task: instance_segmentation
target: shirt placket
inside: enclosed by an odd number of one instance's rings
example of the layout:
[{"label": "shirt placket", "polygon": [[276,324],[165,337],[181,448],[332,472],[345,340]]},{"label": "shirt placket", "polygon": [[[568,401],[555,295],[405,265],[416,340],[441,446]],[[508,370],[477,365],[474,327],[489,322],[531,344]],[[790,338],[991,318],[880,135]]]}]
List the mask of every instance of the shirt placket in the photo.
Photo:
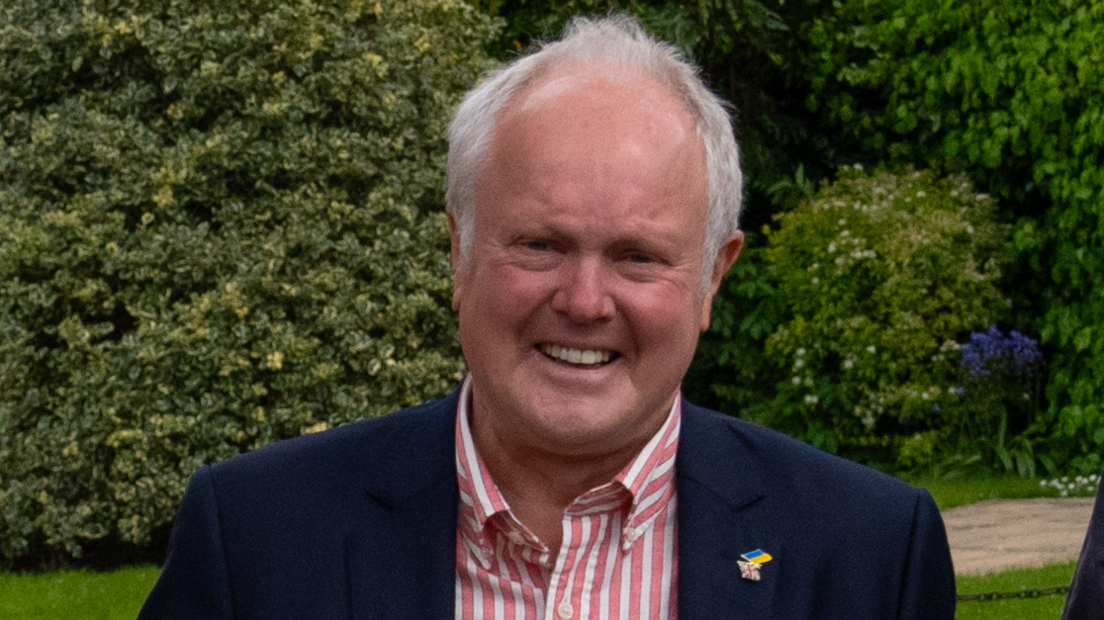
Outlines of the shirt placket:
[{"label": "shirt placket", "polygon": [[[589,580],[578,580],[578,571],[587,572],[586,558],[604,548],[617,547],[620,539],[619,533],[609,528],[607,524],[622,521],[613,517],[627,510],[632,498],[624,498],[629,492],[618,484],[612,483],[579,496],[565,511],[562,523],[562,541],[554,568],[548,582],[547,601],[544,618],[559,620],[573,620],[581,616],[585,606],[589,604],[584,598],[584,588],[590,592],[599,592],[610,585],[601,581],[601,575],[591,575]],[[587,504],[608,502],[609,507],[600,512],[587,508]]]}]

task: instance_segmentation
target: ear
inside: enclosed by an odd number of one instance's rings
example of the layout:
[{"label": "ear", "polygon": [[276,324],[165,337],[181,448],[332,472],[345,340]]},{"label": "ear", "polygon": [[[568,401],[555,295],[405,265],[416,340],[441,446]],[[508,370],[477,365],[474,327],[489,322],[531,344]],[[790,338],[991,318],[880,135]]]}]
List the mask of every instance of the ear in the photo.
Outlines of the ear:
[{"label": "ear", "polygon": [[460,264],[460,238],[458,225],[450,207],[446,211],[448,220],[450,240],[450,262],[453,275],[453,284],[452,305],[453,311],[458,311],[461,290],[463,283],[463,271]]},{"label": "ear", "polygon": [[705,332],[710,325],[712,301],[718,290],[722,280],[737,259],[744,243],[744,235],[742,231],[737,231],[736,235],[721,248],[714,261],[709,288],[702,305],[702,313],[699,327],[701,332]]}]

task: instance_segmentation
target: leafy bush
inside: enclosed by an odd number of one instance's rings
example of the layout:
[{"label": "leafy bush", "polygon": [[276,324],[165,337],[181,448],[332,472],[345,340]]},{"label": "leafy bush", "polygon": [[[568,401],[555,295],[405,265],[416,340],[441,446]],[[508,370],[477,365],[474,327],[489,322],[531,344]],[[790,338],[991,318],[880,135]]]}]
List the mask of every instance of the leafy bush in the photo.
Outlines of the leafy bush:
[{"label": "leafy bush", "polygon": [[1058,0],[1054,2],[847,0],[832,14],[819,17],[809,31],[809,39],[820,51],[810,104],[860,137],[873,152],[901,151],[914,160],[955,160],[1000,196],[1005,209],[1020,220],[1013,240],[1032,277],[1020,279],[1017,303],[1041,306],[1045,316],[1038,326],[1044,343],[1056,350],[1051,360],[1047,396],[1059,437],[1070,444],[1070,454],[1099,454],[1104,443],[1104,176],[1104,59],[1099,42],[1104,39],[1104,0]]},{"label": "leafy bush", "polygon": [[778,286],[766,256],[766,236],[748,230],[740,257],[722,283],[718,295],[714,298],[710,329],[702,335],[694,362],[683,383],[683,392],[694,402],[749,419],[758,419],[758,409],[769,406],[776,393],[775,386],[786,374],[784,370],[776,368],[766,350],[766,340],[787,316],[786,302],[778,293]]},{"label": "leafy bush", "polygon": [[1006,229],[994,221],[994,200],[976,193],[964,177],[938,178],[932,171],[866,174],[858,167],[841,169],[838,180],[780,218],[781,228],[770,235],[769,261],[786,316],[767,340],[767,356],[784,375],[768,404],[749,410],[748,416],[831,450],[870,460],[895,459],[904,438],[942,428],[938,402],[955,381],[959,334],[973,327],[990,324],[1007,306],[997,287],[1005,245]]},{"label": "leafy bush", "polygon": [[20,0],[0,7],[0,564],[61,562],[105,541],[144,544],[171,520],[187,480],[197,467],[273,441],[392,410],[447,391],[462,369],[451,312],[446,223],[442,213],[446,121],[453,105],[487,65],[480,50],[494,35],[494,24],[457,0],[262,0],[214,2],[183,0]]}]

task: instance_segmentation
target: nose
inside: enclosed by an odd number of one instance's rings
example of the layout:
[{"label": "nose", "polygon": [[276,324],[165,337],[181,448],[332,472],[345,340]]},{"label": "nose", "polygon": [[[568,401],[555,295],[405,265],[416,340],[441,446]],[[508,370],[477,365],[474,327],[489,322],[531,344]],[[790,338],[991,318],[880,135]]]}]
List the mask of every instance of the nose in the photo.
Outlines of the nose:
[{"label": "nose", "polygon": [[555,294],[552,299],[552,309],[577,323],[588,323],[605,320],[613,316],[614,310],[614,302],[609,290],[606,269],[599,258],[582,257],[567,262],[563,265]]}]

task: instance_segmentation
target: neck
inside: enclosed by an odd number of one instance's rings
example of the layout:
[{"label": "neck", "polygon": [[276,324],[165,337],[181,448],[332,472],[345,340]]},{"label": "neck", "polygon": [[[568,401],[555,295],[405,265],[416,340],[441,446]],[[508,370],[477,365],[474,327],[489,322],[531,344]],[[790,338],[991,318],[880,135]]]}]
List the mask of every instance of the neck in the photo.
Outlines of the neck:
[{"label": "neck", "polygon": [[518,442],[513,435],[506,436],[487,424],[480,424],[478,415],[473,415],[471,419],[473,439],[485,467],[518,519],[537,535],[556,554],[561,543],[563,514],[568,505],[586,491],[610,482],[640,452],[650,435],[638,444],[628,445],[614,453],[595,455],[563,454]]}]

